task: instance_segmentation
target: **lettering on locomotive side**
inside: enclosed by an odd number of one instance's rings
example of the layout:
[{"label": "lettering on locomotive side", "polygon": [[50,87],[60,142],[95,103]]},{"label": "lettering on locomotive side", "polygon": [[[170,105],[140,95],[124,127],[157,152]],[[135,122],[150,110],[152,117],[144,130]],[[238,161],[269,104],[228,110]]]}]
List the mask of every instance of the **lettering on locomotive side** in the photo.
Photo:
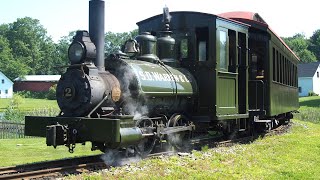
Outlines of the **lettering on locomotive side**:
[{"label": "lettering on locomotive side", "polygon": [[180,75],[172,74],[171,76],[168,74],[164,74],[156,72],[140,71],[137,72],[137,73],[141,79],[141,80],[148,81],[157,81],[176,82],[192,82],[184,75]]}]

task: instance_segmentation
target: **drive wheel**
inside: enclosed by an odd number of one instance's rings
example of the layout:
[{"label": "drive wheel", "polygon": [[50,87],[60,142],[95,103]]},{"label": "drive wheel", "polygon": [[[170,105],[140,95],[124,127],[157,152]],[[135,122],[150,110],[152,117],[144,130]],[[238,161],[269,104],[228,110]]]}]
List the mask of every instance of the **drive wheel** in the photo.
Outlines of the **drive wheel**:
[{"label": "drive wheel", "polygon": [[[190,147],[190,143],[191,133],[190,131],[181,131],[183,132],[179,132],[167,135],[167,138],[170,144],[178,151],[188,151]],[[168,127],[189,126],[189,122],[186,116],[179,114],[175,114],[173,115],[172,115],[168,122]]]},{"label": "drive wheel", "polygon": [[136,122],[136,127],[140,128],[141,129],[143,133],[147,134],[151,134],[149,135],[151,136],[144,137],[135,147],[135,149],[139,155],[144,157],[151,153],[155,145],[156,139],[157,138],[153,135],[151,135],[154,132],[148,132],[148,129],[146,129],[154,126],[154,125],[153,121],[150,119],[141,119]]}]

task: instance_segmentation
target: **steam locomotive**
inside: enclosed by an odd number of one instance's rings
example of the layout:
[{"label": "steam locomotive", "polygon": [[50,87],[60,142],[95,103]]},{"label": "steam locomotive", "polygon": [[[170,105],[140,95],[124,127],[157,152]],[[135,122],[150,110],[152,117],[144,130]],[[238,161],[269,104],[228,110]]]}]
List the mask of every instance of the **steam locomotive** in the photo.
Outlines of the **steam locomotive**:
[{"label": "steam locomotive", "polygon": [[292,112],[298,109],[297,66],[299,59],[281,39],[270,29],[268,25],[257,13],[241,12],[234,12],[217,15],[195,12],[170,12],[164,7],[164,13],[138,22],[139,34],[136,38],[126,41],[121,51],[112,54],[105,58],[104,49],[104,0],[91,0],[89,4],[89,32],[78,30],[68,50],[70,64],[58,83],[57,90],[57,101],[61,111],[57,117],[46,117],[26,116],[25,135],[36,136],[46,137],[47,146],[66,145],[72,153],[76,143],[92,142],[92,150],[124,149],[132,146],[138,154],[149,154],[157,144],[169,143],[179,150],[184,150],[186,142],[196,135],[202,135],[214,131],[227,135],[233,133],[251,133],[256,130],[269,130],[292,119]]}]

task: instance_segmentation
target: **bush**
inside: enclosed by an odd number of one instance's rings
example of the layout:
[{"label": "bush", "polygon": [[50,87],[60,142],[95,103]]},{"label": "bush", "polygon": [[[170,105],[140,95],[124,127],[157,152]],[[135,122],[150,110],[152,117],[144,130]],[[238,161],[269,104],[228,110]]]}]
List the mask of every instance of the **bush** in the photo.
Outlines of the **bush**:
[{"label": "bush", "polygon": [[46,99],[46,97],[48,93],[49,92],[41,92],[25,91],[20,91],[16,93],[25,98],[41,99]]},{"label": "bush", "polygon": [[10,105],[7,106],[5,111],[4,114],[4,118],[5,120],[18,121],[22,121],[24,120],[25,112],[24,114],[21,110],[20,112],[19,106],[24,102],[24,98],[20,95],[18,94],[14,94],[13,98],[11,100]]},{"label": "bush", "polygon": [[313,92],[314,91],[309,91],[308,94],[308,96],[317,96],[319,95]]},{"label": "bush", "polygon": [[50,100],[56,100],[56,89],[57,85],[52,85],[54,86],[51,86],[48,93],[47,94],[46,98]]},{"label": "bush", "polygon": [[13,106],[9,105],[6,109],[4,113],[4,118],[5,120],[14,121],[20,122],[24,121],[25,113],[24,113],[17,108],[16,108]]}]

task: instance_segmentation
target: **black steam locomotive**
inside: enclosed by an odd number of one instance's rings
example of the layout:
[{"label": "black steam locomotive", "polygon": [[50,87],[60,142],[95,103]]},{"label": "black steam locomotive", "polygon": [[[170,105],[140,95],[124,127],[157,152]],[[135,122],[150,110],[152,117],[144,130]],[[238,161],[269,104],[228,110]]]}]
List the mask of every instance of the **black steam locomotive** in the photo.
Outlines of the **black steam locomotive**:
[{"label": "black steam locomotive", "polygon": [[132,147],[140,154],[150,153],[156,144],[168,142],[179,150],[184,150],[186,142],[195,135],[206,134],[210,131],[222,132],[227,135],[231,133],[251,133],[256,129],[268,130],[288,121],[292,118],[292,112],[298,109],[297,66],[299,59],[269,27],[267,23],[256,13],[235,12],[216,15],[194,12],[174,12],[169,14],[168,9],[164,7],[164,13],[136,23],[139,27],[139,34],[136,38],[126,41],[122,50],[104,58],[104,0],[91,0],[89,11],[89,31],[78,31],[68,50],[70,64],[58,83],[57,90],[57,101],[61,111],[57,117],[26,117],[25,135],[46,137],[48,146],[66,145],[72,153],[76,143],[92,142],[92,149],[102,150]]}]

